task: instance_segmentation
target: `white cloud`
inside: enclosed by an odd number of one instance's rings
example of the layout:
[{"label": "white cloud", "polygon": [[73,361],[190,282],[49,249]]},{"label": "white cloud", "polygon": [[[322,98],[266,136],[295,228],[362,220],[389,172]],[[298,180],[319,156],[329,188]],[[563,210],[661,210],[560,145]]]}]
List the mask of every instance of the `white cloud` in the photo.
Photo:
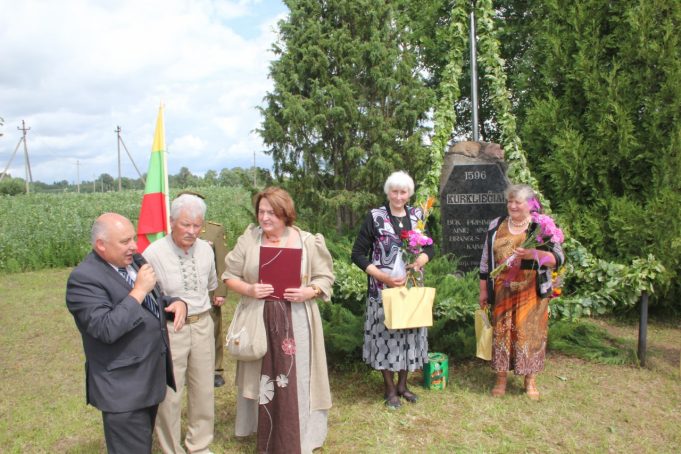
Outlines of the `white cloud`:
[{"label": "white cloud", "polygon": [[[256,108],[272,85],[267,76],[276,21],[286,12],[281,0],[193,0],[102,1],[92,0],[65,0],[60,2],[0,0],[0,85],[0,116],[6,120],[0,139],[0,165],[5,166],[22,133],[16,129],[24,119],[29,128],[28,143],[34,179],[49,182],[63,180],[75,181],[76,167],[82,180],[102,173],[117,174],[117,153],[116,126],[121,126],[123,140],[141,171],[146,171],[158,106],[162,101],[165,105],[166,142],[169,146],[169,171],[174,174],[184,165],[197,175],[227,167],[252,165],[254,151],[260,166],[271,166],[270,158],[262,154],[263,146],[258,136],[252,133],[261,120]],[[12,175],[24,177],[23,160],[18,154],[9,170]],[[124,176],[136,177],[136,173],[122,149]]]},{"label": "white cloud", "polygon": [[206,148],[206,143],[199,137],[191,135],[185,135],[187,136],[180,137],[174,140],[171,144],[167,144],[168,153],[173,155],[180,154],[185,158],[195,158],[202,155],[202,153]]}]

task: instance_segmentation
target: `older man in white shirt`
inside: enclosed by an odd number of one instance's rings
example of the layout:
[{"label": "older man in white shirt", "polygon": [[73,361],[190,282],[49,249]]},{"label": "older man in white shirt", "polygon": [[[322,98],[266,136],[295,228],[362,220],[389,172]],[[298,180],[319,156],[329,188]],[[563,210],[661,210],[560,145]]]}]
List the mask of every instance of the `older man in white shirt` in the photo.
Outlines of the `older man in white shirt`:
[{"label": "older man in white shirt", "polygon": [[209,446],[213,441],[214,421],[214,394],[213,377],[214,355],[213,321],[210,315],[211,303],[208,293],[218,286],[213,249],[208,243],[198,238],[205,218],[206,206],[202,199],[193,195],[185,194],[175,199],[171,206],[170,218],[172,231],[170,235],[156,241],[146,248],[143,255],[156,271],[157,281],[164,292],[178,297],[187,303],[188,313],[185,328],[178,332],[168,329],[177,391],[168,388],[164,401],[160,404],[155,429],[163,453],[185,454],[182,444],[180,424],[183,389],[186,383],[188,395],[188,425],[184,442],[190,453],[209,453]]}]

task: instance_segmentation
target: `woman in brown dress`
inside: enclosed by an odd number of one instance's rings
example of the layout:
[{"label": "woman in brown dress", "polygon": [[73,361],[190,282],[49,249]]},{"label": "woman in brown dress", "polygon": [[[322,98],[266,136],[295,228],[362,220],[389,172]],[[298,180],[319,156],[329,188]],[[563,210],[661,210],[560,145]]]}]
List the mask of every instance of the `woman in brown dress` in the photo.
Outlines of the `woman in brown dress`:
[{"label": "woman in brown dress", "polygon": [[[534,191],[528,185],[512,185],[505,191],[508,215],[492,220],[487,232],[480,265],[480,293],[479,302],[481,309],[491,305],[492,310],[493,336],[492,367],[496,372],[496,383],[492,390],[492,396],[501,396],[505,394],[508,370],[525,377],[525,391],[532,400],[540,398],[536,385],[536,374],[543,370],[547,338],[549,298],[552,294],[551,273],[553,269],[561,266],[564,261],[564,255],[560,244],[547,242],[539,249],[525,249],[521,246],[529,235],[535,235],[539,226],[532,222],[530,207],[538,205]],[[489,275],[495,267],[505,262],[514,254],[516,259],[494,278]]]},{"label": "woman in brown dress", "polygon": [[[241,295],[240,304],[255,304],[261,307],[267,336],[267,352],[263,358],[253,361],[238,361],[236,374],[237,394],[236,436],[247,436],[257,432],[257,452],[262,453],[308,453],[323,445],[327,431],[327,415],[331,402],[321,318],[316,300],[329,301],[334,278],[331,258],[322,235],[305,232],[294,226],[296,215],[293,201],[288,193],[281,188],[269,187],[255,196],[255,203],[258,225],[250,225],[239,238],[235,247],[226,257],[226,269],[222,277],[229,289]],[[302,249],[301,270],[301,287],[285,289],[282,299],[274,298],[272,285],[259,282],[260,246]]]}]

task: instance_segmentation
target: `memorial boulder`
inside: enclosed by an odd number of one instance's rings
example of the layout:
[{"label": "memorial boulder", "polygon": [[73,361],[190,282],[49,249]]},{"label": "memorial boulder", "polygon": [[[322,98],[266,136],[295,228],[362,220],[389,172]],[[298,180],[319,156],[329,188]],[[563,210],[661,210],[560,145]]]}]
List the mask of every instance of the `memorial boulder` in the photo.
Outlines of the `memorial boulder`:
[{"label": "memorial boulder", "polygon": [[458,272],[467,272],[478,267],[487,228],[492,219],[506,214],[506,205],[503,193],[509,182],[506,176],[506,166],[503,160],[503,151],[498,144],[481,142],[461,142],[450,147],[445,156],[440,179],[440,199],[442,230],[442,252],[454,254],[459,260]]}]

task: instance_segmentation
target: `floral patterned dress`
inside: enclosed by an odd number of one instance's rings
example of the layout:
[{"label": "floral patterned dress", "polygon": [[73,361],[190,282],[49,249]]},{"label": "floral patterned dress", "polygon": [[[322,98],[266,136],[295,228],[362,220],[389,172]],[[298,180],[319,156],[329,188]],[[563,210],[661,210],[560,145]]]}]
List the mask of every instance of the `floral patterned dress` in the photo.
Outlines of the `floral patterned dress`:
[{"label": "floral patterned dress", "polygon": [[[494,279],[493,335],[492,368],[500,372],[512,370],[519,375],[533,374],[543,370],[547,340],[548,320],[548,298],[540,298],[537,293],[537,271],[521,269],[517,264],[503,271]],[[503,262],[512,255],[512,251],[523,243],[526,237],[526,232],[515,235],[508,230],[508,220],[504,220],[499,226],[493,245],[494,257],[497,265]]]},{"label": "floral patterned dress", "polygon": [[[267,301],[264,307],[264,320],[268,344],[267,352],[262,360],[258,414],[257,447],[258,453],[283,453],[290,454],[309,453],[323,444],[327,431],[327,411],[313,411],[308,414],[310,376],[309,372],[310,336],[306,311],[304,305],[283,301]],[[306,411],[300,412],[299,407]]]},{"label": "floral patterned dress", "polygon": [[[314,433],[322,429],[320,444],[311,443],[319,447],[326,435],[326,412],[315,412],[315,417],[311,422],[309,418],[299,418],[299,402],[299,392],[301,399],[308,394],[307,389],[298,389],[309,382],[309,377],[297,377],[299,369],[306,376],[307,366],[298,363],[297,359],[304,360],[309,355],[308,334],[304,332],[308,326],[303,305],[298,304],[294,306],[288,301],[270,301],[265,305],[264,318],[268,339],[268,349],[262,363],[258,417],[258,431],[257,448],[259,453],[270,453],[283,452],[290,453],[311,452],[312,446],[304,449],[302,445],[308,442],[310,432]],[[308,425],[315,426],[317,430],[309,431]],[[293,332],[298,330],[298,336]]]},{"label": "floral patterned dress", "polygon": [[[323,340],[323,333],[316,301],[298,303],[276,300],[263,303],[263,319],[267,333],[268,351],[260,361],[237,361],[236,382],[238,386],[235,436],[242,437],[257,433],[257,451],[261,453],[309,453],[322,446],[327,434],[327,417],[331,402]],[[324,293],[319,299],[328,300],[333,282],[332,260],[321,235],[312,235],[293,227],[288,228],[299,232],[303,254],[301,273],[301,283],[316,283]],[[237,279],[247,282],[257,282],[259,274],[259,252],[262,234],[260,227],[249,226],[226,258],[226,269],[221,279]],[[239,304],[252,304],[258,301],[243,295]]]}]

